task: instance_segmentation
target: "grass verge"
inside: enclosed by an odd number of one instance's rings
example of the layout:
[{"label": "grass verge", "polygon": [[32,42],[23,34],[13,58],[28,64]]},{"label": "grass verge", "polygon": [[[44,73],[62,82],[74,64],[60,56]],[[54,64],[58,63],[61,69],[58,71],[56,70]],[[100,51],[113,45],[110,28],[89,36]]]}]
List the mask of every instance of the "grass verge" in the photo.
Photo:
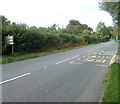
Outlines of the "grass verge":
[{"label": "grass verge", "polygon": [[118,91],[120,90],[118,86],[120,85],[120,83],[117,81],[120,80],[120,77],[118,77],[118,70],[120,66],[120,63],[113,63],[110,67],[110,69],[107,75],[106,76],[106,81],[105,79],[104,83],[106,87],[105,92],[104,90],[104,94],[102,98],[102,102],[120,102],[120,93]]},{"label": "grass verge", "polygon": [[120,41],[116,40],[115,39],[115,43],[120,43]]},{"label": "grass verge", "polygon": [[75,49],[87,46],[97,44],[99,43],[93,43],[95,44],[90,44],[84,45],[73,47],[61,49],[58,49],[54,50],[56,49],[48,50],[45,52],[40,52],[26,53],[21,53],[23,54],[19,53],[15,53],[14,55],[5,55],[1,57],[0,58],[0,64],[5,64],[9,63],[23,60],[37,57],[48,55],[55,53],[57,53],[70,50],[73,49]]}]

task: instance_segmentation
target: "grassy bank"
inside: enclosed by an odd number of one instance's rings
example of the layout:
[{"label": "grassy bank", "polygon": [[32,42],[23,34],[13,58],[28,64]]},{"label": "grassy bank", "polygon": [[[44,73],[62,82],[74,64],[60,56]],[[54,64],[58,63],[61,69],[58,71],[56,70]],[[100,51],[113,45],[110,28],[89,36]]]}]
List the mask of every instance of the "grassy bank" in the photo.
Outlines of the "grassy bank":
[{"label": "grassy bank", "polygon": [[5,64],[9,63],[23,60],[37,57],[48,55],[55,53],[61,52],[73,49],[75,49],[87,46],[96,44],[95,42],[94,44],[90,44],[78,46],[72,47],[61,49],[56,49],[48,50],[44,52],[40,52],[26,53],[16,53],[13,55],[7,55],[0,57],[0,64],[3,63],[1,64]]},{"label": "grassy bank", "polygon": [[120,93],[117,92],[120,90],[118,86],[120,86],[120,83],[118,83],[118,80],[120,80],[120,77],[118,77],[118,68],[120,67],[120,63],[113,63],[110,67],[110,69],[107,75],[107,77],[105,81],[104,81],[106,88],[104,92],[104,95],[102,99],[103,102],[120,102]]},{"label": "grassy bank", "polygon": [[116,43],[120,43],[120,41],[116,40],[115,41]]}]

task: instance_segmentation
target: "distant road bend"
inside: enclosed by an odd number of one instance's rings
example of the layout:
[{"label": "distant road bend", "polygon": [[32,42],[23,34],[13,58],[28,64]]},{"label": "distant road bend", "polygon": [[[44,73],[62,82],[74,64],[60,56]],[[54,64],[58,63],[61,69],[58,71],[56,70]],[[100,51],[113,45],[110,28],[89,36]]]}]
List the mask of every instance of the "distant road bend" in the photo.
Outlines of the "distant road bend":
[{"label": "distant road bend", "polygon": [[50,55],[26,60],[3,65],[2,68],[2,82],[0,82],[0,85],[2,85],[2,96],[3,102],[97,102],[99,101],[103,91],[102,81],[105,79],[105,75],[108,70],[108,66],[118,47],[118,44],[111,41],[111,42],[93,45],[81,48],[63,52],[58,53]]}]

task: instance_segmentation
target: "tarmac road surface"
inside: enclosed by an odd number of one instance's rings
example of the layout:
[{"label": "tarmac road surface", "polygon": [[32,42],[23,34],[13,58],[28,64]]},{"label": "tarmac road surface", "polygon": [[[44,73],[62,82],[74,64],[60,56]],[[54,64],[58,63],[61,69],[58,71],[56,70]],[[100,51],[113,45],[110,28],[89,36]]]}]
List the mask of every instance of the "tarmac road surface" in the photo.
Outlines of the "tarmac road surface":
[{"label": "tarmac road surface", "polygon": [[63,52],[58,53],[50,55],[26,60],[3,65],[2,68],[2,82],[0,82],[0,85],[2,85],[2,98],[3,102],[97,102],[99,101],[103,91],[103,87],[102,82],[105,78],[105,75],[108,70],[108,68],[110,61],[114,55],[117,50],[118,46],[118,44],[111,41],[106,43],[99,44],[88,46],[81,48]]}]

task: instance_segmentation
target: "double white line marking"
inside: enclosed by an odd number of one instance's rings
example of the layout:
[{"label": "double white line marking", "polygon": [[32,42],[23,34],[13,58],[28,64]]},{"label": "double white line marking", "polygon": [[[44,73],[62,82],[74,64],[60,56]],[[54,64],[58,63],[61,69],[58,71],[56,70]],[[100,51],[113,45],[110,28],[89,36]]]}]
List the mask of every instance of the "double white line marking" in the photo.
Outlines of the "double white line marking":
[{"label": "double white line marking", "polygon": [[0,85],[14,80],[27,76],[31,74],[32,73],[27,73],[22,75],[6,80],[1,82],[0,81]]}]

